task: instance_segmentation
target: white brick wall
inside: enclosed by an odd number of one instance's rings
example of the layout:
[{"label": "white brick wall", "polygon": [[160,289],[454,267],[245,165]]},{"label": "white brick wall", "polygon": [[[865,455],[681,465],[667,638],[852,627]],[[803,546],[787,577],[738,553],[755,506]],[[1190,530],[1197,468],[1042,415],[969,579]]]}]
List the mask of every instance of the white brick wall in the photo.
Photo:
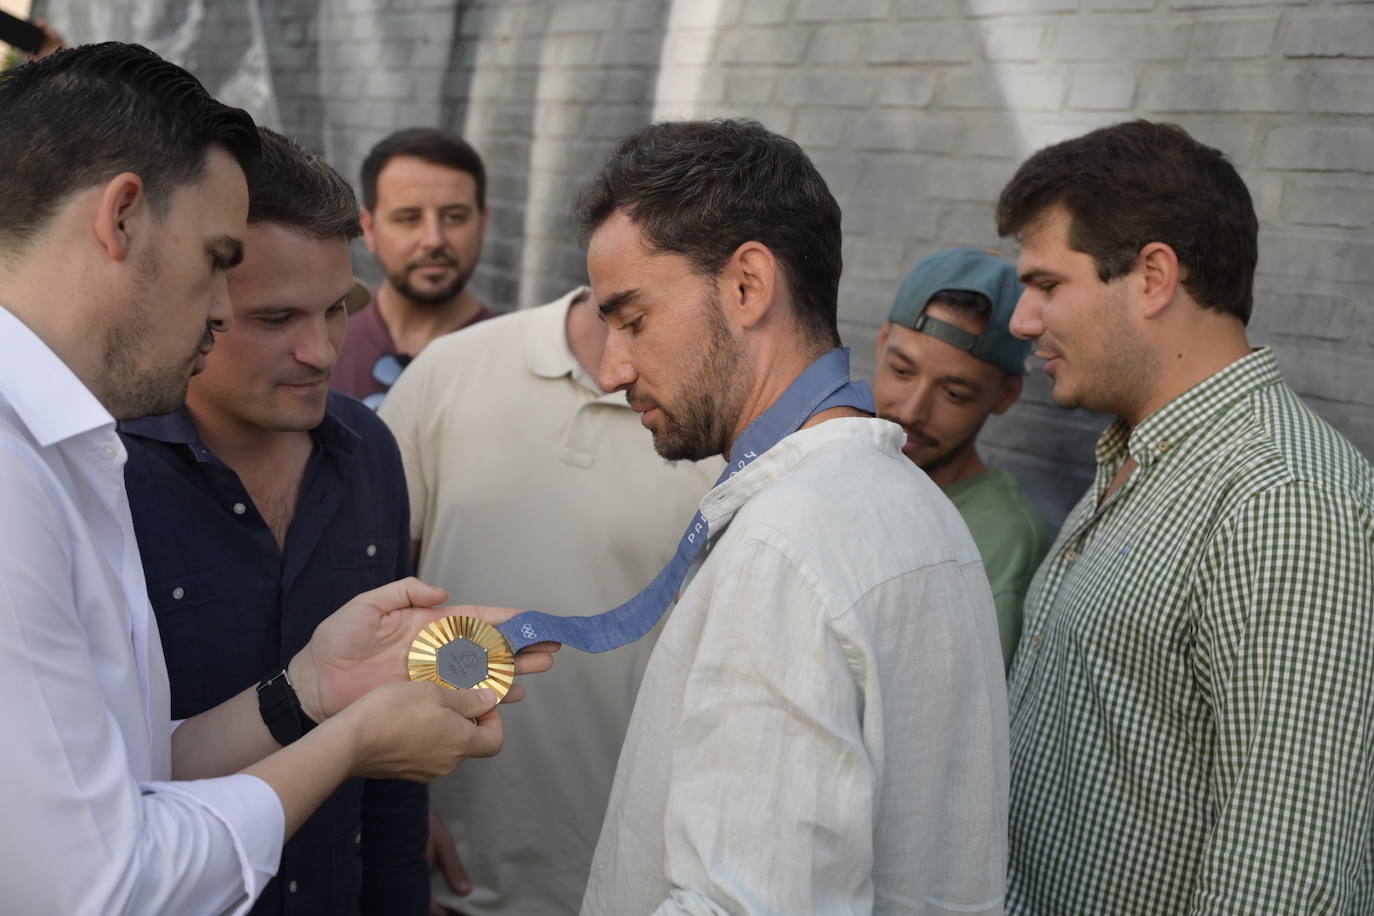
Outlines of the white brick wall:
[{"label": "white brick wall", "polygon": [[[492,228],[476,286],[497,307],[530,306],[583,279],[582,254],[568,228],[571,193],[623,133],[654,117],[748,115],[794,137],[812,153],[845,209],[847,271],[842,289],[842,330],[866,372],[875,335],[899,280],[918,258],[948,244],[996,244],[990,205],[1019,160],[1039,146],[1130,116],[1175,120],[1232,157],[1250,185],[1263,226],[1253,338],[1274,345],[1294,386],[1368,455],[1374,455],[1374,55],[1374,3],[1327,0],[509,0],[350,0],[346,3],[259,2],[281,127],[322,149],[350,175],[371,143],[393,128],[432,122],[463,133],[485,154],[491,173]],[[225,49],[226,40],[249,41],[248,15],[236,5],[115,0],[97,10],[78,0],[54,0],[42,6],[76,38],[117,37],[170,46],[217,91],[240,66],[241,50]],[[1050,407],[1045,378],[1038,377],[1016,409],[988,424],[983,441],[993,460],[1014,471],[1056,520],[1088,479],[1092,439],[1104,420]],[[205,15],[190,43],[179,38],[194,7]],[[117,22],[141,23],[142,34],[110,34]]]}]

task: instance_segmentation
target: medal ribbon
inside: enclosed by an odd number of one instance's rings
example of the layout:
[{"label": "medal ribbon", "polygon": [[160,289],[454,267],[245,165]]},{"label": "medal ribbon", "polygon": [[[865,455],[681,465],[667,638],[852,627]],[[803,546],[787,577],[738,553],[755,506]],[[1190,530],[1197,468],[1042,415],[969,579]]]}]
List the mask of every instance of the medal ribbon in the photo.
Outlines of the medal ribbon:
[{"label": "medal ribbon", "polygon": [[[709,537],[708,524],[699,510],[694,516],[671,561],[646,588],[623,605],[598,615],[561,617],[536,611],[522,612],[498,627],[515,652],[536,642],[555,641],[591,653],[600,653],[637,640],[650,631],[673,602],[692,563]],[[837,407],[851,407],[874,413],[873,397],[866,384],[849,380],[849,349],[835,348],[823,355],[806,369],[766,411],[749,424],[730,449],[731,461],[717,481],[716,486],[738,473],[782,439],[796,431],[819,412]]]}]

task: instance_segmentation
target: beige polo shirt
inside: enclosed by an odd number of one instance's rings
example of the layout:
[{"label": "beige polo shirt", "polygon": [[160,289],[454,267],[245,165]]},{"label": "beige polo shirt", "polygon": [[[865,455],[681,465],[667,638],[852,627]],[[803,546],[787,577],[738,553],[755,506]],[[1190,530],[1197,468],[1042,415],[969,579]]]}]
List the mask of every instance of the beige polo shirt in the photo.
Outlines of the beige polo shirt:
[{"label": "beige polo shirt", "polygon": [[[723,466],[720,461],[669,464],[654,452],[651,438],[620,392],[604,395],[578,365],[566,342],[566,312],[581,288],[548,305],[497,318],[434,340],[405,372],[379,411],[399,442],[410,490],[412,536],[422,540],[419,576],[450,591],[450,602],[512,606],[573,615],[596,614],[622,603],[648,584],[670,558],[683,531]],[[638,643],[596,656],[564,648],[553,672],[529,680],[526,700],[503,709],[506,743],[498,758],[466,761],[452,776],[431,784],[431,804],[448,822],[475,887],[471,895],[459,899],[438,879],[434,885],[440,902],[468,913],[576,913],[581,900],[622,742],[656,631]]]}]

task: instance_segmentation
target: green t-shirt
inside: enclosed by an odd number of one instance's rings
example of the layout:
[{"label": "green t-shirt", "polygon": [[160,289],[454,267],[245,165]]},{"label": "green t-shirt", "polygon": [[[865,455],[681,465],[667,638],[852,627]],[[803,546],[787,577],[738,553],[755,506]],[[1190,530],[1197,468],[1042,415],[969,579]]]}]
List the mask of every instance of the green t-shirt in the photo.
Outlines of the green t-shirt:
[{"label": "green t-shirt", "polygon": [[1049,533],[1043,520],[1024,497],[1014,479],[1002,470],[990,468],[941,489],[957,508],[971,532],[988,574],[994,596],[1005,665],[1009,671],[1021,631],[1022,607],[1029,583],[1050,545]]}]

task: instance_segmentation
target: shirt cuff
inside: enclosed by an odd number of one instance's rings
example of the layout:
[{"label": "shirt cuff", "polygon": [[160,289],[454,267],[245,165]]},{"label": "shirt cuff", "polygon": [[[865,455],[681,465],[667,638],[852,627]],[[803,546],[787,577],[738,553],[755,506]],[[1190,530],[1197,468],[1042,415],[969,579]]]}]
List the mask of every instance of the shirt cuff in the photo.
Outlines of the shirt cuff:
[{"label": "shirt cuff", "polygon": [[170,782],[153,781],[140,783],[141,791],[177,796],[199,805],[214,815],[223,823],[231,838],[241,866],[241,875],[246,895],[245,901],[235,912],[236,916],[247,912],[278,869],[284,841],[285,813],[278,795],[265,781],[246,773],[219,778]]}]

